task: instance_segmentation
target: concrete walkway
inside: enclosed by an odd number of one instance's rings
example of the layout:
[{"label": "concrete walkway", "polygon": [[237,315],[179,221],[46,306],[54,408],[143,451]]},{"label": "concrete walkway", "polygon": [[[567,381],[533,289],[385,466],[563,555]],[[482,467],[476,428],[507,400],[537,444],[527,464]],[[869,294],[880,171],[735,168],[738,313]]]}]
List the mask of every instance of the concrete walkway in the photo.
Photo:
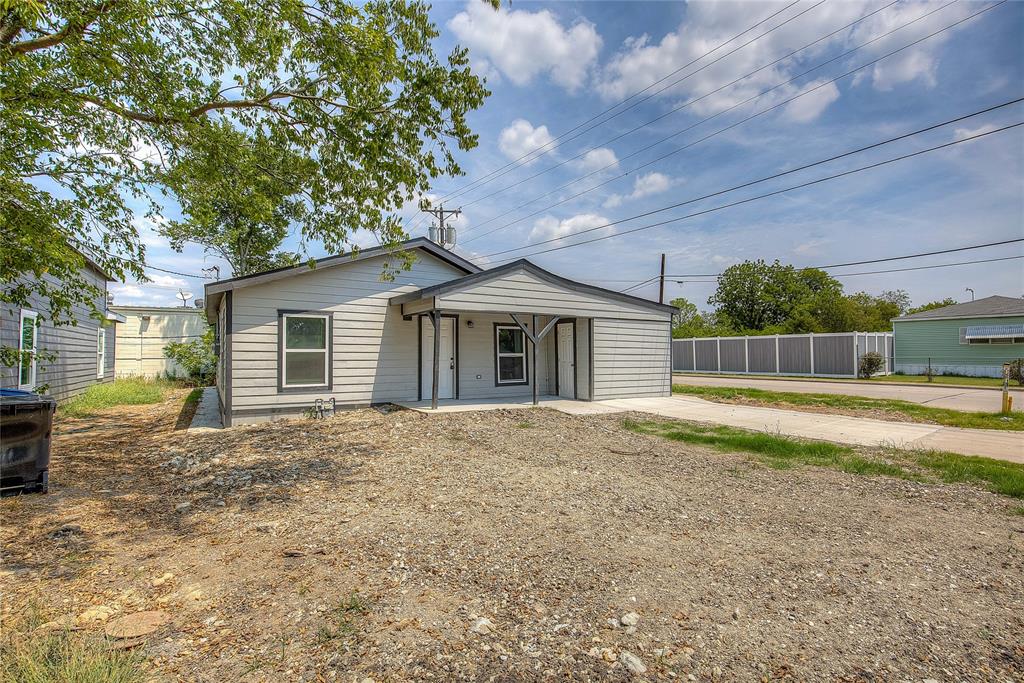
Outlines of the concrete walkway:
[{"label": "concrete walkway", "polygon": [[893,446],[902,448],[943,450],[968,455],[976,455],[1024,463],[1024,433],[1011,431],[964,429],[934,425],[885,421],[847,416],[715,403],[694,397],[675,396],[660,398],[642,398],[601,401],[601,405],[632,411],[645,412],[671,418],[717,424],[848,444],[871,446]]},{"label": "concrete walkway", "polygon": [[203,391],[199,404],[188,429],[187,432],[191,433],[195,433],[221,429],[222,427],[219,411],[217,391],[215,387],[205,387]]},{"label": "concrete walkway", "polygon": [[[902,400],[935,407],[971,412],[998,412],[1001,407],[1001,391],[994,389],[959,387],[948,385],[904,385],[870,384],[855,382],[832,382],[825,380],[794,380],[761,378],[705,376],[701,375],[677,374],[673,376],[674,383],[694,386],[751,388],[783,392],[831,394],[859,396],[873,398]],[[1014,390],[1014,410],[1024,410],[1024,393]]]}]

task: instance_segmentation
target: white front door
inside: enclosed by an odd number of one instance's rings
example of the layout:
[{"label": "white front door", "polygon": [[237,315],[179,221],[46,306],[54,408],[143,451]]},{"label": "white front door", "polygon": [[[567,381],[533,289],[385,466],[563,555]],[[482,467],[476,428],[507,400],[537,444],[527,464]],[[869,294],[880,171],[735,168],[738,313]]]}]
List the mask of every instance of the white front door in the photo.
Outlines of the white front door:
[{"label": "white front door", "polygon": [[564,398],[575,399],[575,356],[574,325],[570,323],[559,323],[556,327],[558,359],[558,395]]},{"label": "white front door", "polygon": [[[441,317],[440,322],[441,333],[440,338],[438,399],[451,399],[455,397],[454,393],[456,372],[455,329],[455,319],[448,317]],[[429,316],[423,316],[421,323],[421,384],[422,390],[421,399],[425,400],[432,397],[433,371],[434,328]]]}]

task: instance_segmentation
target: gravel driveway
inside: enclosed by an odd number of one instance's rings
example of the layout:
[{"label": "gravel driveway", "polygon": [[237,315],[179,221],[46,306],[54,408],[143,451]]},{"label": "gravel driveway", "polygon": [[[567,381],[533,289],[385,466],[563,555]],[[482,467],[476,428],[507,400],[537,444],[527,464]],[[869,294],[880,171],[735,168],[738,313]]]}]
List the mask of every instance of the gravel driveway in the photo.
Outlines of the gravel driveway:
[{"label": "gravel driveway", "polygon": [[1015,501],[973,487],[864,477],[817,469],[772,470],[744,458],[626,432],[621,415],[571,416],[544,409],[425,416],[411,411],[356,411],[328,421],[296,421],[191,435],[173,431],[175,405],[124,408],[103,419],[68,424],[55,440],[54,495],[3,500],[3,620],[11,620],[35,598],[59,621],[93,630],[120,614],[162,609],[172,621],[143,644],[156,680],[224,681],[595,680],[1020,681],[1024,667],[1024,520]]}]

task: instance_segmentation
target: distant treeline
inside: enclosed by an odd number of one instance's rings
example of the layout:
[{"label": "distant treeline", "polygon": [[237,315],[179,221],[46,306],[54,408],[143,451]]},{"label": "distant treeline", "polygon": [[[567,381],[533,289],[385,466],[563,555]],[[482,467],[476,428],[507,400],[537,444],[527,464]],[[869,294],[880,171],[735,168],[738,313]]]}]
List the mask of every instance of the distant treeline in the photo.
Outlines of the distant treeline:
[{"label": "distant treeline", "polygon": [[717,291],[708,301],[712,311],[700,312],[695,304],[684,298],[673,299],[670,303],[678,309],[673,320],[673,336],[677,338],[693,337],[843,332],[852,331],[888,331],[892,329],[891,319],[906,314],[956,304],[953,299],[931,302],[913,309],[909,294],[903,290],[885,291],[876,296],[863,292],[846,294],[841,283],[823,270],[812,268],[799,269],[776,261],[772,263],[758,260],[744,262],[730,267],[719,277]]}]

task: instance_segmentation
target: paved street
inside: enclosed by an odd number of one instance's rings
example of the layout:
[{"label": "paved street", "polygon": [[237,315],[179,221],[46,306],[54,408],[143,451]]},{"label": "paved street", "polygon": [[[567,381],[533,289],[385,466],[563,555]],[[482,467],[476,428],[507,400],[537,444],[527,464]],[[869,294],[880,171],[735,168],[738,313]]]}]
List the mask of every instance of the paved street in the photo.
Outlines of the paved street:
[{"label": "paved street", "polygon": [[[751,388],[784,392],[854,395],[882,399],[897,399],[937,407],[965,411],[997,412],[1000,408],[1001,392],[993,389],[981,389],[943,385],[922,386],[912,385],[872,384],[854,382],[817,381],[762,378],[703,376],[676,373],[673,378],[674,383],[696,386]],[[1024,391],[1014,391],[1014,410],[1024,410]]]}]

